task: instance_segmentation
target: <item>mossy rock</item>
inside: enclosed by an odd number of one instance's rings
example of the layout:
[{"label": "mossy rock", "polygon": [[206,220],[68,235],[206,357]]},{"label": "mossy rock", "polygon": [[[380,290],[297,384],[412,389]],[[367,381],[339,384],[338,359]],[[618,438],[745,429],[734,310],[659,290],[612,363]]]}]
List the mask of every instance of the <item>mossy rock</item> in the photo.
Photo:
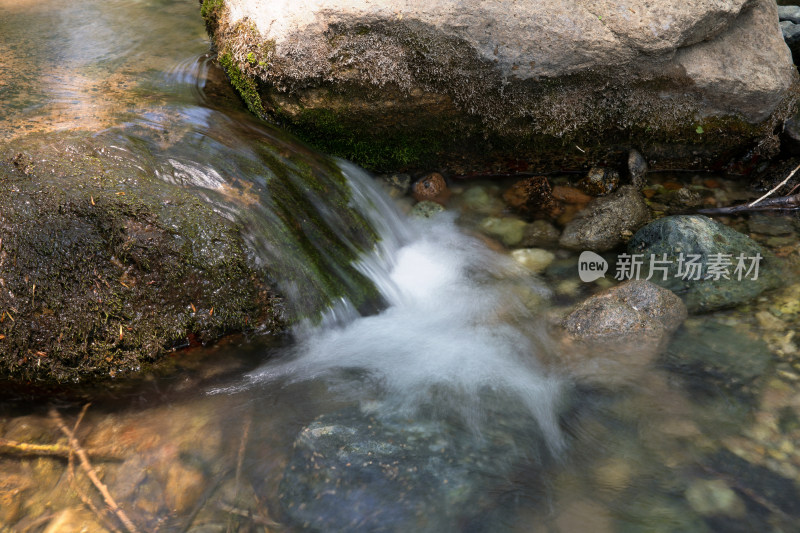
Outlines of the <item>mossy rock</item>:
[{"label": "mossy rock", "polygon": [[0,148],[0,370],[0,376],[17,381],[67,382],[127,374],[150,366],[171,349],[197,342],[210,342],[230,332],[247,330],[278,331],[282,328],[279,301],[266,283],[267,273],[251,264],[238,226],[215,213],[210,206],[189,191],[162,181],[126,160],[110,155],[102,143],[87,134],[62,133],[19,140]]}]

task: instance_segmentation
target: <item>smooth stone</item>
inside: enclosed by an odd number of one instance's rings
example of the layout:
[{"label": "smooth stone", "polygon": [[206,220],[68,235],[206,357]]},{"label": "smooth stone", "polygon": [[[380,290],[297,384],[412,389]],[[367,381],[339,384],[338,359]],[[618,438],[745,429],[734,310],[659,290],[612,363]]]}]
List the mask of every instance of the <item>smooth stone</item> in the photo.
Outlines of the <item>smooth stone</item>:
[{"label": "smooth stone", "polygon": [[532,272],[537,273],[543,272],[555,259],[555,254],[547,250],[532,248],[514,250],[511,255],[514,260]]},{"label": "smooth stone", "polygon": [[571,221],[565,227],[559,242],[563,247],[575,250],[589,250],[598,252],[607,251],[623,243],[635,231],[649,220],[650,214],[642,194],[634,187],[630,185],[621,187],[611,195],[595,199]]},{"label": "smooth stone", "polygon": [[552,223],[544,220],[535,220],[526,226],[522,239],[518,244],[525,247],[536,247],[553,245],[557,243],[560,237],[561,233]]},{"label": "smooth stone", "polygon": [[[257,84],[260,94],[242,89],[251,108],[261,115],[280,114],[284,123],[340,155],[377,168],[425,168],[433,156],[444,165],[468,171],[478,168],[519,169],[519,161],[538,153],[537,163],[563,169],[562,159],[547,156],[551,139],[568,133],[580,145],[594,144],[602,155],[647,128],[652,144],[670,147],[648,154],[659,165],[668,160],[698,167],[721,155],[769,136],[794,97],[798,76],[777,24],[775,0],[681,1],[630,0],[623,5],[605,0],[544,0],[533,2],[465,0],[397,1],[318,0],[311,2],[252,0],[205,0],[203,11],[216,51],[233,75],[245,76],[247,88]],[[688,137],[701,122],[735,121],[725,136]],[[602,158],[593,148],[566,154],[571,163]]]},{"label": "smooth stone", "polygon": [[650,282],[633,280],[620,284],[590,297],[581,303],[561,321],[561,325],[574,349],[565,350],[562,359],[572,371],[582,378],[607,384],[622,383],[637,378],[652,363],[687,316],[686,307],[677,295]]},{"label": "smooth stone", "polygon": [[685,491],[685,496],[692,509],[702,516],[715,515],[725,515],[735,517],[742,517],[746,512],[745,504],[731,488],[722,479],[704,480],[694,480]]},{"label": "smooth stone", "polygon": [[792,220],[784,216],[772,216],[756,213],[749,216],[748,223],[748,228],[751,233],[756,233],[764,235],[777,236],[789,235],[795,233],[795,228]]},{"label": "smooth stone", "polygon": [[490,235],[500,239],[506,246],[514,246],[519,244],[522,240],[528,225],[525,221],[516,218],[506,217],[502,218],[490,217],[483,220],[480,225],[481,229]]},{"label": "smooth stone", "polygon": [[[690,312],[708,311],[741,304],[751,300],[776,283],[779,265],[774,258],[749,237],[711,219],[701,215],[676,215],[662,218],[652,222],[639,230],[628,243],[628,255],[640,254],[643,261],[642,276],[650,275],[650,256],[661,262],[666,257],[666,264],[651,266],[664,267],[666,271],[654,270],[653,282],[674,292],[682,297]],[[682,279],[678,274],[680,253],[687,259],[690,255],[699,256],[698,263],[702,266],[699,279]],[[717,254],[730,254],[732,264],[727,268],[729,280],[721,276],[718,280],[713,275],[708,280],[708,265],[714,263],[709,259]],[[740,281],[734,271],[738,263],[736,258],[741,254],[746,258],[761,256],[758,278],[753,281],[754,273],[747,277],[746,267]],[[745,267],[750,266],[750,260],[745,260]]]},{"label": "smooth stone", "polygon": [[426,200],[419,202],[411,209],[410,216],[420,218],[431,218],[440,213],[445,211],[445,208],[440,204],[436,202]]},{"label": "smooth stone", "polygon": [[474,186],[469,188],[461,195],[460,199],[466,208],[479,214],[492,215],[501,213],[505,207],[505,203],[499,198],[488,191],[486,187],[480,186]]},{"label": "smooth stone", "polygon": [[737,327],[703,318],[702,322],[691,321],[674,336],[663,357],[663,362],[666,367],[676,372],[691,384],[704,388],[721,388],[746,395],[755,394],[758,382],[771,366],[773,357],[766,343],[741,333]]},{"label": "smooth stone", "polygon": [[[487,417],[480,436],[462,426],[455,426],[442,421],[396,416],[377,418],[352,407],[319,417],[300,432],[294,444],[293,451],[279,487],[280,501],[291,522],[306,531],[415,531],[436,533],[460,529],[455,526],[480,521],[497,504],[493,496],[524,457],[542,457],[547,454],[540,437],[531,428],[535,423],[512,406]],[[481,531],[495,530],[483,522]]]}]

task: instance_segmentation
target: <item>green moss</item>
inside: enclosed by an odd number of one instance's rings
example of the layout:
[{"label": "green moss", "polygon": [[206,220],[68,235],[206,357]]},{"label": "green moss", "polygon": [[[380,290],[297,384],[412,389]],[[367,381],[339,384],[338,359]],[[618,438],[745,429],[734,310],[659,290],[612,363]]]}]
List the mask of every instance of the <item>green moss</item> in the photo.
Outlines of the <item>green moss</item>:
[{"label": "green moss", "polygon": [[227,52],[219,55],[219,60],[230,80],[232,85],[240,95],[251,112],[260,117],[264,117],[264,110],[258,90],[256,82],[242,71],[236,64],[231,53]]},{"label": "green moss", "polygon": [[217,23],[224,7],[224,0],[203,0],[201,4],[201,15],[205,20],[208,27],[213,28]]},{"label": "green moss", "polygon": [[290,118],[283,114],[282,121],[292,132],[322,151],[354,162],[368,169],[376,171],[423,165],[432,161],[437,152],[442,148],[444,138],[435,131],[419,132],[408,132],[393,130],[385,132],[371,132],[361,124],[328,109],[305,109],[296,116]]}]

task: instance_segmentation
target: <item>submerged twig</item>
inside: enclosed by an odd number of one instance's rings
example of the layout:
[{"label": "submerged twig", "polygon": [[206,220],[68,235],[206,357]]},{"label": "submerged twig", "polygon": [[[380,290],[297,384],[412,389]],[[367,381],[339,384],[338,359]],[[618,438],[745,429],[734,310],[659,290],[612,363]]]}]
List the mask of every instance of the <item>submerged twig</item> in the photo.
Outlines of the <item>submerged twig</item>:
[{"label": "submerged twig", "polygon": [[[67,438],[70,446],[78,457],[82,468],[92,483],[102,495],[106,504],[130,533],[138,533],[138,529],[116,502],[105,485],[99,478],[96,471],[92,465],[86,452],[82,447],[75,436],[75,432],[67,427],[63,419],[56,409],[50,409],[50,415],[61,431]],[[78,417],[78,423],[82,420],[88,406],[88,403]]]},{"label": "submerged twig", "polygon": [[800,208],[800,194],[796,194],[791,196],[777,197],[763,201],[758,205],[752,205],[756,202],[749,204],[742,204],[734,206],[715,208],[700,209],[697,212],[701,214],[712,214],[723,215],[754,211],[766,211],[775,210],[796,209]]},{"label": "submerged twig", "polygon": [[[59,457],[64,458],[68,458],[72,450],[69,446],[65,446],[60,444],[40,444],[20,442],[4,438],[0,438],[0,454],[10,454]],[[87,454],[95,459],[106,460],[119,460],[119,457],[96,450],[87,450]]]},{"label": "submerged twig", "polygon": [[772,189],[764,195],[756,200],[749,204],[749,207],[753,207],[758,204],[763,200],[770,196],[778,190],[789,181],[794,174],[800,169],[800,165],[798,165],[785,179]]}]

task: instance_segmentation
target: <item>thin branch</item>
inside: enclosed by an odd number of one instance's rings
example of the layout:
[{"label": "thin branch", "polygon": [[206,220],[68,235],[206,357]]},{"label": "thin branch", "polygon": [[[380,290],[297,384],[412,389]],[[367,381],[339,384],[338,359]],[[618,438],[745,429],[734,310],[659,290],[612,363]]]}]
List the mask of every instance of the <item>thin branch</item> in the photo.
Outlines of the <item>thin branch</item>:
[{"label": "thin branch", "polygon": [[774,193],[778,190],[789,181],[794,174],[800,169],[800,165],[798,165],[786,178],[771,190],[761,197],[749,204],[751,208]]},{"label": "thin branch", "polygon": [[[58,444],[37,444],[21,442],[0,438],[0,454],[4,454],[9,453],[21,455],[50,456],[67,458],[72,450],[69,446]],[[96,459],[114,460],[118,460],[121,458],[96,450],[87,450],[88,454]]]},{"label": "thin branch", "polygon": [[51,408],[50,415],[64,435],[67,437],[70,446],[78,457],[84,471],[103,497],[106,504],[114,513],[129,532],[130,533],[138,533],[138,529],[119,506],[113,498],[107,488],[99,478],[96,471],[93,467],[85,450],[82,448],[73,431],[68,428],[57,410]]}]

